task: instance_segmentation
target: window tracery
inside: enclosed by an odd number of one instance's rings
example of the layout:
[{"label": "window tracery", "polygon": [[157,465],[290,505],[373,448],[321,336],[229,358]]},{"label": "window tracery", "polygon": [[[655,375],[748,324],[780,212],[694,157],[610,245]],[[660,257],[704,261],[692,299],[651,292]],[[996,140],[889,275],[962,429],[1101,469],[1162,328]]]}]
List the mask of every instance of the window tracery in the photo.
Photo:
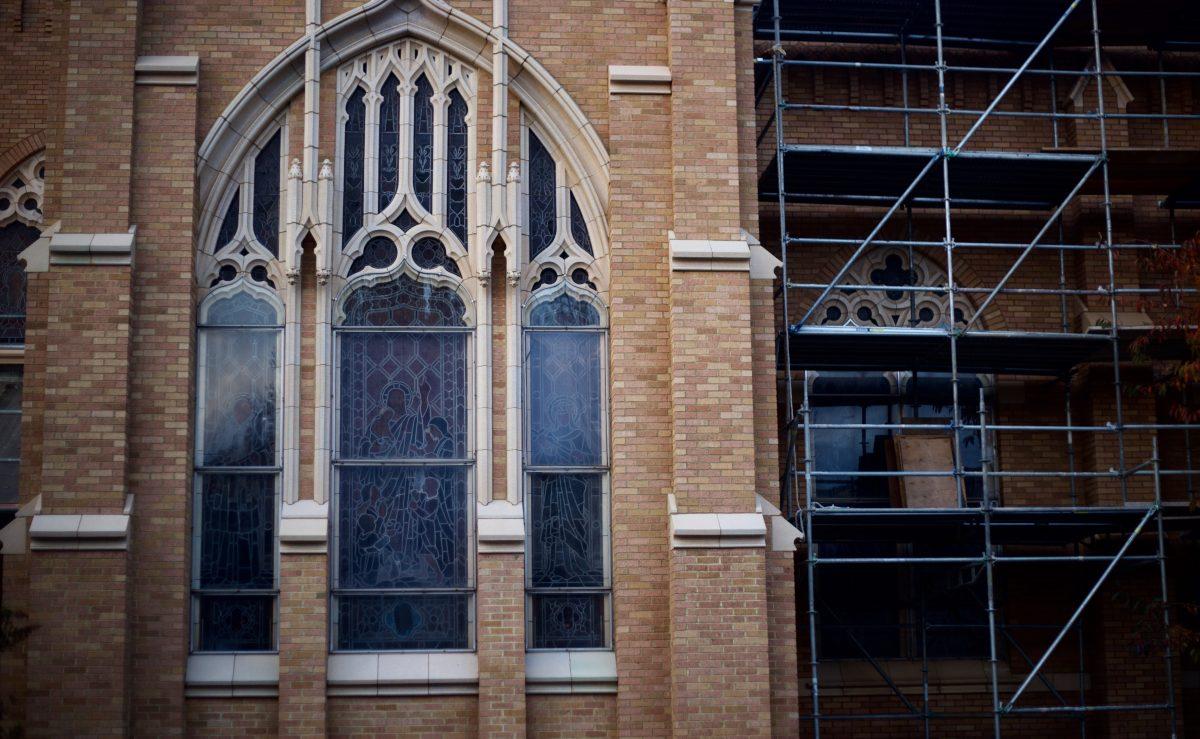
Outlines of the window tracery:
[{"label": "window tracery", "polygon": [[7,175],[6,179],[0,182],[0,344],[23,344],[25,335],[26,283],[25,271],[19,260],[19,254],[41,236],[42,204],[45,171],[44,154],[39,153],[28,159]]},{"label": "window tracery", "polygon": [[[882,288],[922,286],[941,289],[946,283],[946,276],[938,266],[917,252],[910,266],[908,251],[898,248],[880,248],[860,260],[841,282],[847,285],[871,286],[880,289],[843,288],[830,293],[817,313],[822,325],[835,326],[936,328],[949,326],[944,290],[915,291],[906,289],[888,290]],[[963,309],[956,309],[955,324],[964,323]],[[960,296],[959,301],[967,306],[966,297]]]}]

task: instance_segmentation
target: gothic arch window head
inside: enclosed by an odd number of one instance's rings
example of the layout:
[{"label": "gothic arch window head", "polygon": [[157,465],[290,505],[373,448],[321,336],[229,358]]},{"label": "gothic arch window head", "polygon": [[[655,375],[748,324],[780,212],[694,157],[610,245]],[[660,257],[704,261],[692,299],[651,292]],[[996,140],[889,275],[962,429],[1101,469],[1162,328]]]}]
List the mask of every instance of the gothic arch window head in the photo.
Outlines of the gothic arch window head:
[{"label": "gothic arch window head", "polygon": [[[910,328],[947,328],[951,323],[946,313],[945,285],[947,280],[945,273],[936,263],[919,253],[914,253],[911,263],[906,249],[890,247],[876,249],[860,260],[842,280],[842,284],[868,286],[872,289],[844,288],[832,291],[815,314],[819,323],[826,326],[891,327]],[[959,297],[953,324],[961,327],[974,311],[965,295]],[[924,286],[937,289],[930,290],[886,289],[890,287],[905,288],[913,286]]]},{"label": "gothic arch window head", "polygon": [[45,172],[44,153],[38,153],[23,162],[0,181],[0,345],[23,344],[25,336],[26,290],[26,275],[19,259],[20,253],[40,237],[43,220],[42,208]]}]

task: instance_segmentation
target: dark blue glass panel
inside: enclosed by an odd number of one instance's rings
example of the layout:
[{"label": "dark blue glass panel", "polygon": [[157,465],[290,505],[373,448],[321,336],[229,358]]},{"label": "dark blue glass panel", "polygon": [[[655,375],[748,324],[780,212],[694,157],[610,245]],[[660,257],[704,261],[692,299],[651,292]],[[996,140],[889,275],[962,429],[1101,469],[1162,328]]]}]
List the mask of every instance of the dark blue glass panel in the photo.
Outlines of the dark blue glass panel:
[{"label": "dark blue glass panel", "polygon": [[579,327],[600,326],[600,317],[595,305],[582,301],[563,293],[551,300],[539,303],[531,310],[530,315],[529,325],[539,327]]},{"label": "dark blue glass panel", "polygon": [[200,533],[200,565],[199,586],[206,589],[269,589],[274,587],[275,474],[209,474],[202,476],[199,519]]},{"label": "dark blue glass panel", "polygon": [[447,175],[446,190],[447,194],[446,213],[447,225],[466,248],[467,242],[467,224],[468,128],[466,120],[468,109],[466,101],[456,89],[449,93],[447,157]]},{"label": "dark blue glass panel", "polygon": [[449,257],[443,244],[438,239],[431,237],[425,237],[417,241],[411,248],[412,257],[414,262],[423,269],[434,269],[438,267],[444,268],[450,273],[461,277],[460,271],[455,261]]},{"label": "dark blue glass panel", "polygon": [[421,75],[415,83],[413,137],[413,182],[414,194],[419,203],[428,211],[432,211],[433,157],[433,117],[432,88],[425,76]]},{"label": "dark blue glass panel", "polygon": [[570,195],[570,223],[572,238],[578,246],[582,248],[589,254],[593,254],[592,246],[587,228],[586,222],[583,217],[581,210],[573,193]]},{"label": "dark blue glass panel", "polygon": [[407,594],[403,595],[341,595],[338,599],[338,649],[373,651],[405,650],[466,649],[469,644],[468,618],[469,596],[457,594]]},{"label": "dark blue glass panel", "polygon": [[256,157],[254,167],[253,208],[253,227],[255,238],[275,256],[278,251],[278,245],[280,210],[280,172],[281,132],[277,130]]},{"label": "dark blue glass panel", "polygon": [[340,416],[341,420],[340,455],[346,459],[461,459],[467,456],[467,385],[466,334],[410,332],[372,333],[341,334]]},{"label": "dark blue glass panel", "polygon": [[9,343],[23,343],[25,335],[26,289],[26,273],[18,259],[20,253],[40,237],[41,232],[37,229],[19,222],[14,222],[0,229],[0,344]]},{"label": "dark blue glass panel", "polygon": [[209,466],[274,466],[276,462],[276,414],[277,330],[209,329],[205,331],[204,378],[203,464]]},{"label": "dark blue glass panel", "polygon": [[464,317],[466,307],[461,297],[451,288],[435,286],[414,280],[402,274],[397,279],[356,289],[344,302],[345,319],[342,325],[349,326],[395,327],[466,327]]},{"label": "dark blue glass panel", "polygon": [[467,467],[401,466],[377,467],[350,466],[339,469],[338,525],[339,529],[339,587],[348,589],[363,588],[451,588],[468,586],[468,556],[469,550],[467,504]]},{"label": "dark blue glass panel", "polygon": [[23,371],[21,366],[0,366],[0,503],[17,503],[19,499],[20,434],[23,381]]},{"label": "dark blue glass panel", "polygon": [[417,222],[406,208],[397,216],[393,220],[393,224],[403,232],[407,232],[417,225]]},{"label": "dark blue glass panel", "polygon": [[601,464],[601,333],[531,332],[529,336],[529,417],[530,461],[534,466],[576,466]]},{"label": "dark blue glass panel", "polygon": [[245,292],[237,292],[225,297],[217,299],[207,310],[204,324],[208,326],[261,326],[268,327],[281,325],[277,309],[268,301]]},{"label": "dark blue glass panel", "polygon": [[369,240],[364,246],[363,253],[353,260],[348,275],[354,275],[368,268],[385,268],[390,266],[394,263],[397,256],[397,247],[391,239],[383,236],[377,236]]},{"label": "dark blue glass panel", "polygon": [[234,192],[221,224],[216,241],[216,250],[219,250],[229,244],[235,236],[237,231],[239,217],[240,195],[240,188],[234,190]]},{"label": "dark blue glass panel", "polygon": [[199,637],[197,647],[198,651],[270,651],[273,647],[274,597],[270,595],[201,595],[199,599]]},{"label": "dark blue glass panel", "polygon": [[551,595],[533,595],[532,600],[533,620],[532,649],[564,649],[601,648],[605,646],[604,605],[606,597],[602,594],[555,594]]},{"label": "dark blue glass panel", "polygon": [[557,232],[556,183],[556,167],[552,156],[539,139],[531,131],[528,136],[529,142],[529,203],[530,233],[529,237],[530,251],[528,257],[531,261],[553,242]]},{"label": "dark blue glass panel", "polygon": [[400,103],[399,80],[391,73],[383,84],[378,135],[378,151],[379,163],[378,186],[378,211],[382,211],[393,199],[399,187],[399,169]]},{"label": "dark blue glass panel", "polygon": [[342,217],[342,244],[345,245],[363,225],[365,176],[364,172],[365,150],[365,91],[358,87],[350,96],[346,103],[346,111],[347,119],[344,126]]},{"label": "dark blue glass panel", "polygon": [[584,587],[604,587],[604,521],[602,479],[599,474],[552,474],[536,473],[531,476],[530,498],[531,550],[530,578],[533,588]]}]

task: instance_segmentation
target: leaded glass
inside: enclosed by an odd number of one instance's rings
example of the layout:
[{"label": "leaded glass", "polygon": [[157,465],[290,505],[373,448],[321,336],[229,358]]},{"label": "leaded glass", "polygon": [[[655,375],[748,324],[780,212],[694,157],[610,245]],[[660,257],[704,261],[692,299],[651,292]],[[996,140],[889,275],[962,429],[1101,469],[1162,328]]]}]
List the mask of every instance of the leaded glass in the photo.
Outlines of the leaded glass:
[{"label": "leaded glass", "polygon": [[348,98],[345,108],[347,116],[344,127],[342,215],[342,242],[344,247],[363,225],[364,201],[365,121],[366,115],[364,98],[366,92],[361,88],[357,88]]},{"label": "leaded glass", "polygon": [[234,190],[234,192],[221,224],[217,237],[216,244],[216,251],[230,244],[236,235],[240,211],[240,188]]},{"label": "leaded glass", "polygon": [[354,275],[368,268],[385,268],[390,266],[394,263],[397,256],[397,247],[391,239],[383,236],[376,236],[367,241],[361,254],[353,260],[347,275]]},{"label": "leaded glass", "polygon": [[253,227],[255,238],[273,254],[277,255],[278,249],[280,198],[280,163],[281,131],[277,131],[257,155],[254,164],[253,209]]},{"label": "leaded glass", "polygon": [[273,645],[274,597],[270,595],[201,595],[199,599],[199,637],[197,647],[199,651],[269,651]]},{"label": "leaded glass", "polygon": [[16,503],[19,499],[19,476],[23,372],[20,366],[0,367],[0,503]]},{"label": "leaded glass", "polygon": [[533,628],[531,647],[537,649],[573,649],[602,648],[605,644],[605,622],[604,615],[606,594],[546,594],[532,596]]},{"label": "leaded glass", "polygon": [[602,479],[600,473],[536,473],[531,476],[530,500],[531,548],[530,581],[533,588],[588,587],[603,587],[605,583],[604,570],[604,521]]},{"label": "leaded glass", "polygon": [[557,232],[556,185],[556,167],[553,157],[534,133],[530,131],[528,135],[529,141],[529,206],[530,232],[529,236],[530,252],[528,256],[531,261],[553,242]]},{"label": "leaded glass", "polygon": [[469,596],[462,594],[373,594],[369,595],[341,595],[338,601],[338,649],[362,651],[464,649],[468,647],[469,626],[468,622]]},{"label": "leaded glass", "polygon": [[469,574],[468,560],[467,469],[462,466],[406,466],[342,466],[339,475],[339,585],[344,588],[450,588],[467,586]]},{"label": "leaded glass", "polygon": [[0,344],[9,343],[23,343],[25,336],[26,286],[26,274],[18,258],[21,252],[39,238],[41,234],[39,230],[20,222],[14,222],[0,229]]},{"label": "leaded glass", "polygon": [[461,277],[461,273],[455,261],[449,257],[443,244],[438,239],[431,237],[425,237],[417,241],[411,248],[412,257],[414,262],[423,269],[434,269],[438,267],[442,267],[452,274]]},{"label": "leaded glass", "polygon": [[583,217],[582,212],[573,193],[570,195],[570,223],[572,238],[576,244],[586,251],[589,255],[593,254],[593,250],[588,231],[586,222]]},{"label": "leaded glass", "polygon": [[468,109],[466,101],[457,90],[452,90],[449,95],[448,122],[446,204],[446,218],[448,227],[465,247],[467,243],[467,182],[468,128],[466,120]]},{"label": "leaded glass", "polygon": [[419,203],[428,211],[432,211],[433,159],[433,117],[432,88],[425,76],[421,75],[415,82],[413,134],[413,192]]},{"label": "leaded glass", "polygon": [[602,463],[601,424],[601,334],[597,332],[530,332],[529,337],[529,417],[530,463],[536,466],[573,466],[598,465]]},{"label": "leaded glass", "polygon": [[277,332],[257,329],[209,329],[204,332],[203,456],[202,464],[209,466],[274,466],[276,462],[276,402]]},{"label": "leaded glass", "polygon": [[543,327],[583,327],[600,325],[600,315],[596,307],[590,303],[576,299],[566,294],[561,294],[553,299],[536,304],[530,312],[529,325]]},{"label": "leaded glass", "polygon": [[406,208],[398,216],[393,219],[393,224],[403,232],[406,232],[410,230],[419,223],[415,219]]},{"label": "leaded glass", "polygon": [[342,325],[351,326],[396,327],[464,327],[466,307],[462,299],[453,288],[435,286],[414,280],[404,274],[393,280],[375,285],[360,287],[348,296],[344,304],[345,319]]},{"label": "leaded glass", "polygon": [[378,154],[379,162],[378,185],[378,211],[383,211],[395,196],[399,186],[400,100],[399,81],[394,74],[390,74],[383,84],[378,131]]},{"label": "leaded glass", "polygon": [[205,326],[259,326],[270,327],[279,325],[278,311],[269,301],[245,292],[238,292],[216,299],[206,312]]},{"label": "leaded glass", "polygon": [[199,585],[203,588],[232,589],[268,589],[274,586],[275,476],[266,474],[222,474],[203,474],[199,513],[200,547]]},{"label": "leaded glass", "polygon": [[344,333],[341,338],[341,454],[344,459],[463,459],[467,453],[466,418],[466,333],[411,332],[369,333]]}]

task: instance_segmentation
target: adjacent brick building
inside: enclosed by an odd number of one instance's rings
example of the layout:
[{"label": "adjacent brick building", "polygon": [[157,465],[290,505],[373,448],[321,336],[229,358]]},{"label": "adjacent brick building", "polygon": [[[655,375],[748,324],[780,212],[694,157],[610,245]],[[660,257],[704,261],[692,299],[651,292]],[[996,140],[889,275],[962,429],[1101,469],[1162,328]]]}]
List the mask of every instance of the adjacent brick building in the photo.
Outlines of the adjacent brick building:
[{"label": "adjacent brick building", "polygon": [[[888,60],[886,49],[771,35],[772,6],[737,0],[466,0],[269,0],[257,4],[168,0],[0,0],[0,456],[3,607],[24,613],[35,631],[0,659],[4,720],[34,736],[793,736],[814,732],[813,713],[881,714],[873,720],[823,724],[821,734],[974,736],[992,730],[997,665],[1010,694],[1055,631],[1020,632],[1020,623],[1063,624],[1098,572],[1059,563],[999,586],[1011,646],[980,649],[980,613],[916,573],[854,566],[808,581],[807,521],[793,494],[798,461],[867,444],[834,436],[848,409],[919,407],[944,419],[945,398],[910,392],[903,366],[874,369],[890,390],[839,387],[833,349],[820,369],[780,361],[780,328],[815,301],[813,287],[782,290],[780,229],[842,241],[789,247],[788,279],[801,284],[863,284],[822,295],[819,311],[840,326],[958,321],[938,299],[902,300],[879,288],[952,284],[972,309],[1002,276],[1042,216],[969,210],[956,237],[1017,244],[966,255],[954,270],[934,247],[890,247],[840,269],[881,213],[821,197],[781,218],[769,181],[775,165],[771,59]],[[1071,469],[1098,474],[983,479],[1004,507],[1145,506],[1157,500],[1151,478],[1124,475],[1158,447],[1170,468],[1190,467],[1190,429],[1166,427],[1152,400],[1113,395],[1114,367],[1128,380],[1144,370],[1094,357],[1048,372],[977,371],[958,387],[996,423],[1059,425],[1065,387],[1080,431],[1069,449]],[[1121,713],[1004,716],[1028,735],[1157,736],[1200,727],[1185,708],[1196,686],[1188,659],[1166,660],[1176,693],[1168,696],[1157,631],[1158,567],[1145,536],[1132,547],[1145,566],[1120,570],[1030,689],[1030,705],[1045,706],[1064,695]],[[1160,286],[1112,242],[1169,243],[1192,224],[1158,207],[1158,183],[1107,202],[1090,190],[1063,215],[1059,243],[1090,242],[1115,208],[1121,220],[1095,250],[1034,251],[1023,284],[1060,290],[1003,294],[979,316],[989,331],[1086,333],[1111,306],[1100,290],[1115,251],[1128,287]],[[873,110],[882,106],[939,107],[928,74],[838,67],[781,75],[780,91],[817,107],[786,112],[785,140],[798,145],[940,147],[937,118]],[[1199,137],[1194,79],[1172,79],[1169,143],[1139,118],[1112,119],[1099,139],[1092,118],[993,120],[973,145],[984,150],[1099,149],[1188,150]],[[958,403],[955,432],[983,440],[973,453],[959,449],[953,468],[1061,471],[1067,450],[1056,431],[981,432]],[[1079,43],[1080,84],[1021,79],[1007,105],[1015,112],[1098,105]],[[947,104],[965,110],[986,106],[1020,56],[970,47],[960,59],[999,70],[951,85]],[[1149,112],[1150,77],[1113,77],[1104,105]],[[968,634],[916,655],[914,624],[940,619]],[[828,594],[873,636],[846,638],[828,604],[809,601],[809,589]],[[939,240],[940,213],[917,206],[907,240]],[[1120,522],[1071,550],[1102,559],[1119,545]],[[835,415],[812,440],[796,434],[802,405]],[[1144,46],[1104,59],[1113,69],[1156,70]],[[1190,501],[1190,476],[1169,477],[1165,498]],[[977,594],[978,571],[957,567],[957,593]],[[1195,72],[1197,57],[1172,49],[1167,68]],[[1171,566],[1170,591],[1192,592],[1185,565]],[[900,444],[889,431],[851,464]],[[843,398],[810,405],[787,388]],[[909,61],[930,66],[930,46],[917,44]],[[1140,315],[1136,297],[1121,297],[1121,317]]]}]

